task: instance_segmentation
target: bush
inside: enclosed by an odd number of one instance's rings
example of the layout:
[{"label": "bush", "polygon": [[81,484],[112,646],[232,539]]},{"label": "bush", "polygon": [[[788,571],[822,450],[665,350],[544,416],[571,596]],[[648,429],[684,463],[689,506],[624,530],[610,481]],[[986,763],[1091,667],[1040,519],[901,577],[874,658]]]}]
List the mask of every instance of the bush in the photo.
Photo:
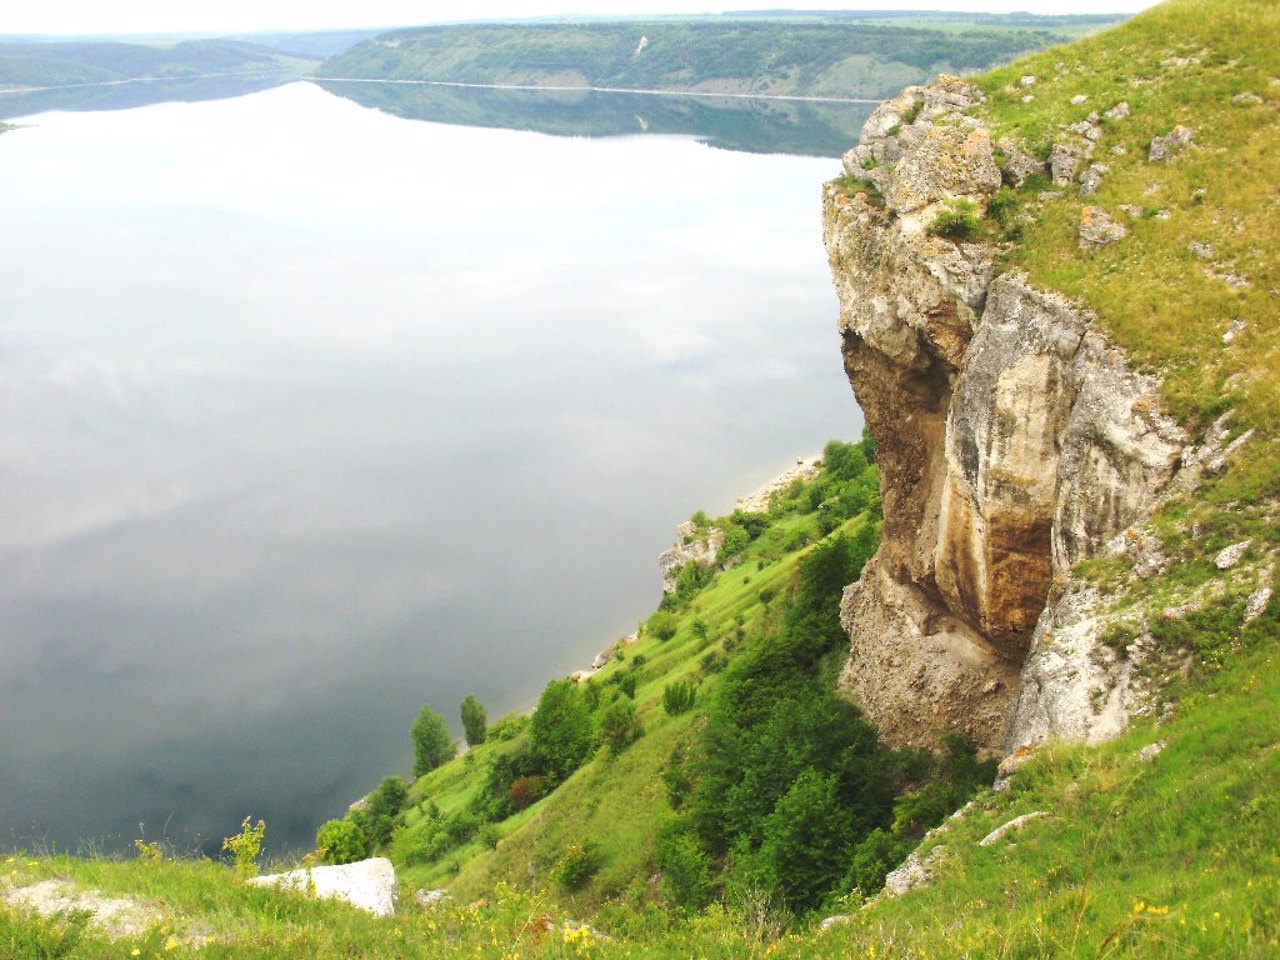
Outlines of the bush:
[{"label": "bush", "polygon": [[943,208],[937,215],[928,231],[934,235],[957,241],[964,241],[976,238],[982,229],[977,216],[977,206],[973,201],[961,198],[946,201]]},{"label": "bush", "polygon": [[461,702],[460,711],[465,737],[468,745],[473,747],[485,742],[487,730],[487,714],[484,708],[473,693],[468,693]]},{"label": "bush", "polygon": [[588,840],[581,844],[570,844],[554,867],[553,877],[563,888],[570,890],[576,890],[585,884],[599,869],[601,861],[598,845]]},{"label": "bush", "polygon": [[654,636],[660,641],[664,642],[671,639],[676,633],[678,626],[678,620],[673,614],[665,610],[658,610],[649,617],[646,626],[646,632]]},{"label": "bush", "polygon": [[631,699],[617,699],[604,710],[601,719],[601,729],[602,737],[612,755],[618,755],[642,735],[642,729],[638,719],[635,704]]},{"label": "bush", "polygon": [[663,703],[664,709],[668,715],[675,716],[687,712],[694,704],[696,696],[696,688],[694,684],[686,682],[675,682],[664,687],[663,694]]},{"label": "bush", "polygon": [[712,860],[698,842],[697,838],[677,821],[672,821],[660,829],[656,843],[655,854],[656,863],[661,873],[662,890],[673,904],[690,912],[695,912],[707,906],[712,898]]},{"label": "bush", "polygon": [[265,822],[260,819],[256,825],[251,824],[251,816],[245,816],[242,822],[240,833],[223,839],[222,850],[231,854],[235,871],[244,876],[251,876],[257,872],[257,861],[265,831]]},{"label": "bush", "polygon": [[548,782],[545,777],[534,775],[521,777],[514,781],[509,788],[507,797],[513,811],[517,812],[525,809],[544,797],[548,791]]},{"label": "bush", "polygon": [[321,825],[316,834],[316,847],[323,863],[336,865],[352,863],[368,857],[369,849],[362,830],[348,818],[330,820]]},{"label": "bush", "polygon": [[401,778],[397,776],[389,776],[370,794],[367,808],[369,813],[374,816],[383,815],[393,818],[399,814],[405,804],[408,795],[406,786]]},{"label": "bush", "polygon": [[491,725],[487,732],[487,739],[495,741],[508,741],[513,739],[523,732],[527,728],[530,717],[513,713],[509,713]]},{"label": "bush", "polygon": [[415,760],[413,771],[415,777],[420,777],[428,773],[456,755],[456,746],[442,717],[428,706],[424,706],[411,728],[411,737],[414,746]]},{"label": "bush", "polygon": [[500,828],[496,824],[488,823],[481,826],[478,832],[478,838],[485,847],[492,850],[497,847],[502,838],[502,833]]}]

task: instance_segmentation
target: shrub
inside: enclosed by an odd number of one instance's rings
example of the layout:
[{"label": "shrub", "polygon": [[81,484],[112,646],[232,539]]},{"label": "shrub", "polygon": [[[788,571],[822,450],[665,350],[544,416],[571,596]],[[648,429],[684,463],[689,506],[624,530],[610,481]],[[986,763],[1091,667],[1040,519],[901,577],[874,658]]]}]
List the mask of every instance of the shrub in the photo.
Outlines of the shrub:
[{"label": "shrub", "polygon": [[1018,206],[1018,197],[1015,191],[1006,186],[1001,188],[988,203],[988,212],[997,223],[1003,228],[1009,226]]},{"label": "shrub", "polygon": [[256,873],[257,867],[256,863],[265,832],[265,823],[260,819],[256,825],[252,825],[250,816],[245,816],[242,822],[240,833],[223,839],[222,850],[231,854],[234,869],[241,875],[250,876]]},{"label": "shrub", "polygon": [[491,725],[487,732],[487,739],[495,741],[508,741],[513,739],[523,732],[527,728],[530,717],[513,713],[509,713]]},{"label": "shrub", "polygon": [[642,729],[638,719],[634,702],[629,699],[617,699],[607,707],[601,717],[601,729],[602,737],[612,755],[618,755],[642,735]]},{"label": "shrub", "polygon": [[545,777],[534,775],[521,777],[512,783],[507,795],[509,802],[514,812],[525,809],[545,796],[548,791],[548,782]]},{"label": "shrub", "polygon": [[487,730],[487,714],[484,708],[473,693],[468,693],[461,702],[460,711],[465,737],[468,745],[473,747],[485,742]]},{"label": "shrub", "polygon": [[662,889],[668,898],[677,906],[692,913],[706,907],[711,899],[711,859],[698,843],[697,838],[677,821],[672,821],[659,830],[654,856],[661,875]]},{"label": "shrub", "polygon": [[321,825],[316,834],[316,847],[323,862],[327,864],[346,864],[356,862],[368,856],[369,850],[363,832],[352,820],[344,818],[330,820]]},{"label": "shrub", "polygon": [[696,688],[694,684],[686,682],[675,682],[664,687],[663,694],[663,703],[664,709],[668,715],[675,716],[687,712],[694,704],[696,696]]},{"label": "shrub", "polygon": [[402,779],[397,776],[389,776],[370,794],[367,809],[371,815],[384,815],[393,818],[400,813],[407,799],[407,789]]},{"label": "shrub", "polygon": [[601,861],[598,845],[589,840],[579,844],[570,844],[554,867],[553,877],[563,888],[570,890],[576,890],[585,884],[599,869]]},{"label": "shrub", "polygon": [[977,206],[973,201],[961,198],[946,201],[928,231],[934,235],[957,241],[964,241],[976,238],[982,229],[977,216]]},{"label": "shrub", "polygon": [[456,746],[442,717],[428,706],[424,706],[411,728],[411,737],[414,746],[415,760],[413,771],[415,777],[423,776],[439,766],[456,755]]},{"label": "shrub", "polygon": [[678,620],[673,614],[665,610],[658,610],[649,617],[646,626],[646,632],[651,634],[661,641],[668,641],[675,635],[678,625]]},{"label": "shrub", "polygon": [[502,838],[502,833],[500,828],[496,824],[488,823],[481,826],[478,832],[478,837],[485,847],[491,850],[497,847]]}]

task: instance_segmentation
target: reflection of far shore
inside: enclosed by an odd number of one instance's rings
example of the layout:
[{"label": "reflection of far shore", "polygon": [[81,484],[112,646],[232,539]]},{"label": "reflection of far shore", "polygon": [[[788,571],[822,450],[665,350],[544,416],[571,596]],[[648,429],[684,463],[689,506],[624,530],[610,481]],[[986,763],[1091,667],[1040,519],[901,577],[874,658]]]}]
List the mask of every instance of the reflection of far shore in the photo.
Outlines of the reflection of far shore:
[{"label": "reflection of far shore", "polygon": [[84,112],[122,110],[168,102],[194,102],[227,99],[264,91],[299,79],[295,72],[272,71],[252,74],[240,73],[181,78],[144,78],[7,91],[0,91],[0,119],[28,116],[54,110]]},{"label": "reflection of far shore", "polygon": [[445,124],[521,130],[561,136],[602,137],[648,134],[687,135],[718,148],[755,153],[775,153],[838,158],[856,141],[860,128],[874,106],[871,102],[806,100],[802,98],[769,98],[734,94],[608,91],[577,87],[545,88],[385,82],[315,80],[325,91],[396,116]]}]

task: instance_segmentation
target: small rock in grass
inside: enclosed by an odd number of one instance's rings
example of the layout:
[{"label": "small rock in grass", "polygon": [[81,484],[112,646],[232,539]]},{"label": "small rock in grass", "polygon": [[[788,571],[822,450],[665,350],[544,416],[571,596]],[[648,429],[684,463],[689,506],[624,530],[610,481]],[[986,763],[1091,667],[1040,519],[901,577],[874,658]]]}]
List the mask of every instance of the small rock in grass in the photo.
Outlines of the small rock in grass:
[{"label": "small rock in grass", "polygon": [[1120,240],[1127,236],[1127,229],[1099,207],[1089,205],[1082,209],[1079,227],[1079,243],[1081,247],[1097,249]]},{"label": "small rock in grass", "polygon": [[1268,585],[1261,588],[1251,594],[1246,602],[1244,617],[1244,623],[1248,623],[1262,615],[1271,600],[1273,593],[1273,588]]},{"label": "small rock in grass", "polygon": [[1166,744],[1162,741],[1157,741],[1142,748],[1137,755],[1138,762],[1149,763],[1166,748]]},{"label": "small rock in grass", "polygon": [[1111,169],[1105,164],[1094,164],[1085,171],[1081,178],[1079,193],[1080,197],[1087,197],[1095,194],[1101,185],[1103,177]]},{"label": "small rock in grass", "polygon": [[1069,102],[1074,105],[1082,104],[1088,100],[1088,96],[1084,94],[1078,94],[1072,97],[1071,97]]},{"label": "small rock in grass", "polygon": [[1122,101],[1105,112],[1104,116],[1110,120],[1120,120],[1130,115],[1130,106],[1127,101]]},{"label": "small rock in grass", "polygon": [[1223,344],[1229,344],[1240,335],[1247,330],[1247,323],[1242,320],[1233,320],[1229,325],[1227,330],[1222,336]]},{"label": "small rock in grass", "polygon": [[433,908],[445,901],[452,898],[446,889],[433,889],[429,890],[419,889],[414,892],[413,897],[414,901],[420,906],[426,908]]},{"label": "small rock in grass", "polygon": [[1068,184],[1073,178],[1082,160],[1081,151],[1073,144],[1055,143],[1050,152],[1049,163],[1052,181],[1056,184]]},{"label": "small rock in grass", "polygon": [[1207,260],[1211,258],[1213,254],[1213,249],[1210,244],[1193,241],[1189,245],[1189,249],[1193,255],[1202,260]]},{"label": "small rock in grass", "polygon": [[1148,158],[1150,162],[1157,162],[1166,161],[1173,158],[1193,143],[1193,133],[1191,129],[1179,124],[1174,127],[1169,133],[1155,138],[1151,141]]},{"label": "small rock in grass", "polygon": [[1225,571],[1235,568],[1251,545],[1252,540],[1246,540],[1231,545],[1220,551],[1215,558],[1214,563],[1219,570]]},{"label": "small rock in grass", "polygon": [[922,858],[918,855],[918,851],[913,851],[902,865],[888,874],[885,879],[884,891],[887,896],[898,897],[914,888],[928,885],[933,879],[936,861],[945,849],[944,845],[936,845]]},{"label": "small rock in grass", "polygon": [[1021,99],[1022,104],[1027,104],[1033,102],[1035,99],[1034,95],[1030,94],[1025,94]]},{"label": "small rock in grass", "polygon": [[993,845],[1009,833],[1022,829],[1029,822],[1049,816],[1043,811],[1033,811],[1033,812],[1019,816],[997,828],[979,842],[979,846],[985,847]]},{"label": "small rock in grass", "polygon": [[1021,77],[1019,82],[1021,86],[1026,87],[1032,86],[1036,83],[1037,79],[1034,75],[1025,75]]},{"label": "small rock in grass", "polygon": [[819,923],[819,931],[825,931],[833,926],[849,922],[851,919],[850,915],[844,914],[837,914],[825,918]]},{"label": "small rock in grass", "polygon": [[1256,94],[1251,92],[1243,92],[1232,97],[1232,103],[1237,105],[1246,106],[1251,106],[1263,103],[1263,98]]}]

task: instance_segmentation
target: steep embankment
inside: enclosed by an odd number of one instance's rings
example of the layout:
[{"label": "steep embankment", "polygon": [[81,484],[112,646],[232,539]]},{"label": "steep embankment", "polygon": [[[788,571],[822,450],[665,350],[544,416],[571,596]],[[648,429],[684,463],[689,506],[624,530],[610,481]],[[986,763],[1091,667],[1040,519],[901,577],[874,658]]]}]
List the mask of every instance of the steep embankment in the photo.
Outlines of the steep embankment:
[{"label": "steep embankment", "polygon": [[[1117,734],[1131,716],[1157,707],[1163,679],[1192,662],[1192,645],[1172,625],[1208,607],[1236,606],[1236,625],[1266,608],[1273,573],[1276,397],[1276,56],[1255,46],[1259,35],[1276,35],[1275,7],[1184,1],[1065,51],[1044,53],[972,84],[952,79],[908,90],[876,111],[826,196],[826,237],[840,302],[846,368],[878,444],[885,485],[885,541],[880,554],[845,599],[844,618],[853,646],[844,681],[853,696],[898,743],[929,743],[946,730],[963,730],[995,752],[1054,736],[1089,740]],[[1242,563],[1203,567],[1221,548],[1247,540]],[[1108,598],[1095,581],[1102,566],[1112,573]],[[1154,527],[1142,527],[1167,502]]]},{"label": "steep embankment", "polygon": [[408,29],[384,34],[324,63],[318,77],[440,81],[460,83],[614,88],[843,97],[878,97],[942,70],[977,70],[1064,39],[1059,21],[1045,21],[1049,29],[976,27],[942,30],[841,21],[675,19],[662,21],[496,24],[470,24]]}]

